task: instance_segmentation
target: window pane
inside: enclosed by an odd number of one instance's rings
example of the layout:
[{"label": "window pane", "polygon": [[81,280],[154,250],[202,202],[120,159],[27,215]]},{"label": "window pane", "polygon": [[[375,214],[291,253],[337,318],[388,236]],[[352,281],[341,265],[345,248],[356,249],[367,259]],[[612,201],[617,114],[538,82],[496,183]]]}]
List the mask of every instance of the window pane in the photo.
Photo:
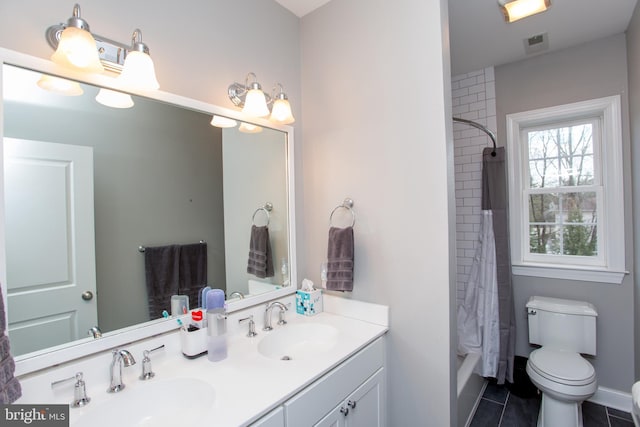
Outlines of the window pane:
[{"label": "window pane", "polygon": [[529,196],[529,221],[532,223],[554,223],[558,222],[558,218],[560,203],[558,193],[548,193],[546,194],[533,194]]},{"label": "window pane", "polygon": [[594,225],[570,225],[563,228],[563,255],[588,256],[597,256],[597,227]]},{"label": "window pane", "polygon": [[569,186],[590,185],[594,183],[595,168],[594,170],[593,127],[591,123],[545,129],[527,132],[529,163],[529,180],[531,188],[539,188],[563,186]]},{"label": "window pane", "polygon": [[562,211],[563,222],[570,223],[582,223],[593,224],[597,222],[597,201],[595,192],[578,192],[574,193],[567,193],[562,195],[561,213]]},{"label": "window pane", "polygon": [[561,245],[562,233],[560,233],[560,227],[548,225],[530,225],[529,229],[530,253],[549,254],[561,254]]}]

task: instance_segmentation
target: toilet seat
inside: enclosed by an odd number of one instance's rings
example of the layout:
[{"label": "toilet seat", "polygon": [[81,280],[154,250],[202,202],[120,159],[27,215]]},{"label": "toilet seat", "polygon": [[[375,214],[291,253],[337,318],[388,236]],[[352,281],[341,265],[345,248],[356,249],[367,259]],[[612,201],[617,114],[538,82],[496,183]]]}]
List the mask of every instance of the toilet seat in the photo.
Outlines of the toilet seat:
[{"label": "toilet seat", "polygon": [[590,363],[577,353],[549,349],[543,347],[532,352],[529,357],[529,365],[536,373],[550,381],[571,386],[576,386],[587,385],[595,381],[595,370]]}]

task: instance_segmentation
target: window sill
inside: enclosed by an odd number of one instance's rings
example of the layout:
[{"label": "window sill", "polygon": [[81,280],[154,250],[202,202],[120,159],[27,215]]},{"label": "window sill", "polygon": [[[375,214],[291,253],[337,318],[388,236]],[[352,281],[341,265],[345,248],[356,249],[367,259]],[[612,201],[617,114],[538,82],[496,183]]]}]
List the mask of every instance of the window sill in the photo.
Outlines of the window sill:
[{"label": "window sill", "polygon": [[624,277],[629,272],[621,271],[614,271],[602,269],[594,269],[574,267],[563,267],[544,265],[545,266],[537,265],[512,265],[512,271],[513,275],[572,280],[604,283],[621,284]]}]

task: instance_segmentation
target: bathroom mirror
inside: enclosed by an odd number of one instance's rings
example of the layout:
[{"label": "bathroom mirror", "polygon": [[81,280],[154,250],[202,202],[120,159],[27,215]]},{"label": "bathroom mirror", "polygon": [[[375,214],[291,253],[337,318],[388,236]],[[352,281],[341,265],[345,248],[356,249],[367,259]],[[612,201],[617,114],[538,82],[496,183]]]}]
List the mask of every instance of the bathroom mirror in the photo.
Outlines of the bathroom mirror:
[{"label": "bathroom mirror", "polygon": [[[239,119],[239,113],[162,92],[145,97],[132,95],[133,107],[119,110],[99,104],[95,99],[99,86],[108,87],[112,80],[100,75],[85,81],[85,76],[65,75],[81,82],[82,96],[65,96],[43,90],[35,84],[44,73],[60,73],[47,61],[2,50],[3,114],[4,184],[5,231],[2,292],[6,299],[12,352],[21,359],[76,343],[87,343],[88,327],[76,324],[81,312],[44,314],[44,307],[62,305],[53,289],[74,288],[70,297],[81,306],[93,306],[99,329],[107,336],[149,325],[145,276],[144,247],[206,242],[208,285],[226,290],[227,297],[237,291],[247,298],[229,300],[229,307],[250,305],[295,282],[291,204],[292,131],[289,127],[260,122],[262,133],[241,133],[237,127],[222,129],[209,125],[213,114]],[[54,161],[52,150],[77,150],[88,153],[89,175],[66,181],[68,172],[62,171],[64,191],[79,190],[73,202],[81,205],[83,194],[92,193],[93,200],[83,201],[86,206],[63,220],[67,227],[68,254],[49,253],[37,226],[13,227],[15,217],[23,214],[12,207],[26,198],[37,212],[32,222],[45,227],[55,224],[66,211],[49,199],[56,191],[24,179],[24,172],[11,161],[12,155],[24,164],[25,154],[12,151],[13,144],[33,151],[35,158]],[[268,221],[275,276],[261,279],[246,273],[251,224],[265,225]],[[56,172],[43,172],[47,185],[56,181]],[[74,224],[76,218],[91,219],[92,224]],[[22,316],[27,312],[37,312],[38,316]],[[43,333],[43,321],[51,333]],[[71,266],[61,272],[59,265]],[[268,202],[272,210],[262,209]]]}]

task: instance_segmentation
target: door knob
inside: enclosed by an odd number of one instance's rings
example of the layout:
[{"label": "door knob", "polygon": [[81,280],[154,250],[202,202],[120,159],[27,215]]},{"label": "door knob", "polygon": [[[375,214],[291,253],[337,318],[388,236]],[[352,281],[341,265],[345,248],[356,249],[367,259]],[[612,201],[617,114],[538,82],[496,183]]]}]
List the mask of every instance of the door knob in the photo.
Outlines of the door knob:
[{"label": "door knob", "polygon": [[82,299],[86,301],[89,301],[93,299],[93,293],[90,291],[86,291],[82,293]]}]

